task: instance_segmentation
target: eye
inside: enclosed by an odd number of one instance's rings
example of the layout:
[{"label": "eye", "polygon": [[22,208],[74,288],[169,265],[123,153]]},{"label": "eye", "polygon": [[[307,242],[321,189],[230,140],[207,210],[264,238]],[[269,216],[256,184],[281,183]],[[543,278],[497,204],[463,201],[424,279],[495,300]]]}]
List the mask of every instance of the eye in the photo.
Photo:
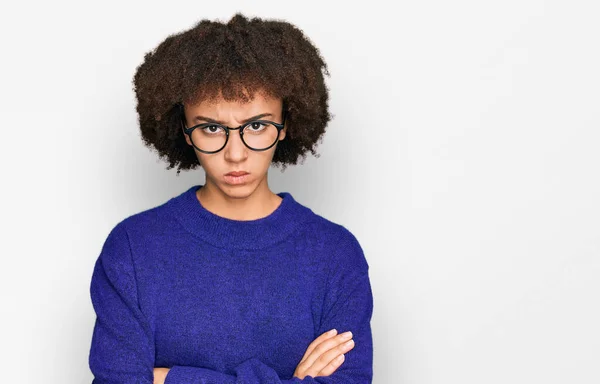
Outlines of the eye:
[{"label": "eye", "polygon": [[259,132],[265,129],[266,125],[266,124],[256,121],[255,122],[251,122],[246,128],[250,130],[252,132]]},{"label": "eye", "polygon": [[217,125],[210,125],[202,128],[203,132],[209,134],[216,134],[221,132],[219,131],[223,131],[223,128],[221,126]]}]

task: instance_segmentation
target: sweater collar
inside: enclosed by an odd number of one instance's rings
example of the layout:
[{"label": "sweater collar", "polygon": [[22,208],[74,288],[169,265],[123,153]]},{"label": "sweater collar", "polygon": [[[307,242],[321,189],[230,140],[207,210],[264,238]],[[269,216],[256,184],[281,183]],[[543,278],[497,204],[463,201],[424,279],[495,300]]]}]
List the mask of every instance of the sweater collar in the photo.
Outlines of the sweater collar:
[{"label": "sweater collar", "polygon": [[280,205],[268,216],[254,220],[234,220],[217,215],[207,210],[197,198],[196,191],[204,185],[195,185],[169,201],[174,211],[176,217],[186,230],[199,237],[204,241],[220,248],[241,249],[247,249],[251,250],[260,249],[279,242],[299,230],[312,211],[296,201],[290,193],[286,192],[277,193],[282,199]]}]

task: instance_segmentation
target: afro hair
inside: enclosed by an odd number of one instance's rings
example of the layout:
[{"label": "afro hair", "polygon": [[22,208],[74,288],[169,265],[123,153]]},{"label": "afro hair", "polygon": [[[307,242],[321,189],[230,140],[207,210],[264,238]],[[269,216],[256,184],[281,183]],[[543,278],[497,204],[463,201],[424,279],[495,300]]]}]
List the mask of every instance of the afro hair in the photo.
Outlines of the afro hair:
[{"label": "afro hair", "polygon": [[279,20],[265,20],[255,17],[250,19],[237,12],[227,23],[205,20],[198,21],[192,28],[179,33],[170,35],[151,51],[146,53],[143,61],[137,68],[132,82],[137,100],[137,110],[142,139],[145,145],[156,150],[161,158],[168,162],[167,170],[177,167],[177,176],[181,170],[193,169],[200,166],[193,148],[187,144],[180,123],[183,116],[179,104],[194,104],[204,100],[214,100],[219,96],[228,101],[250,102],[257,91],[271,97],[282,99],[286,117],[287,132],[285,140],[278,143],[272,161],[272,165],[281,165],[284,171],[288,164],[297,164],[299,158],[304,159],[308,151],[318,158],[316,147],[332,117],[328,108],[328,90],[323,76],[330,76],[326,65],[318,50],[300,29],[287,22]]}]

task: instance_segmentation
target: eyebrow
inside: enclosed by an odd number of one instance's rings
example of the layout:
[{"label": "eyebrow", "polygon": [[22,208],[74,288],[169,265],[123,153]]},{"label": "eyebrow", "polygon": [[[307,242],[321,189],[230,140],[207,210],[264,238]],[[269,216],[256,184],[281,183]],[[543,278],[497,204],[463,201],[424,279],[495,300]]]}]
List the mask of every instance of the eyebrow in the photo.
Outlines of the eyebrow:
[{"label": "eyebrow", "polygon": [[[211,123],[215,123],[223,125],[225,125],[225,122],[220,121],[207,117],[201,116],[197,116],[193,119],[195,119],[195,121],[205,121]],[[268,116],[274,116],[270,113],[264,113],[246,119],[241,122],[245,123]]]}]

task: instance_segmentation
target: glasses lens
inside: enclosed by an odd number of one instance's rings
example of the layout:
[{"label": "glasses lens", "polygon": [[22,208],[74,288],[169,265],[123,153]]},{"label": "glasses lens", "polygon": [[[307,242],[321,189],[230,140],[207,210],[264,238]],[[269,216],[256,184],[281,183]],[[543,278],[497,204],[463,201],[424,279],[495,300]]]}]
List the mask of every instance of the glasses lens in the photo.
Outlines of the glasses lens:
[{"label": "glasses lens", "polygon": [[[249,124],[243,129],[243,138],[246,144],[251,148],[257,150],[265,149],[273,145],[277,139],[278,131],[274,125],[269,123],[256,121]],[[204,151],[211,152],[220,150],[225,145],[227,136],[224,128],[218,125],[210,125],[208,126],[200,127],[193,130],[191,134],[191,140],[196,147]]]},{"label": "glasses lens", "polygon": [[257,122],[259,121],[248,124],[243,131],[243,136],[244,140],[248,146],[254,149],[258,149],[258,150],[267,148],[274,144],[277,139],[278,131],[276,127],[272,124],[264,122]]},{"label": "glasses lens", "polygon": [[204,151],[216,151],[222,148],[226,141],[226,133],[224,128],[217,125],[209,125],[211,126],[199,127],[193,130],[191,136],[190,135],[192,141],[195,146]]}]

